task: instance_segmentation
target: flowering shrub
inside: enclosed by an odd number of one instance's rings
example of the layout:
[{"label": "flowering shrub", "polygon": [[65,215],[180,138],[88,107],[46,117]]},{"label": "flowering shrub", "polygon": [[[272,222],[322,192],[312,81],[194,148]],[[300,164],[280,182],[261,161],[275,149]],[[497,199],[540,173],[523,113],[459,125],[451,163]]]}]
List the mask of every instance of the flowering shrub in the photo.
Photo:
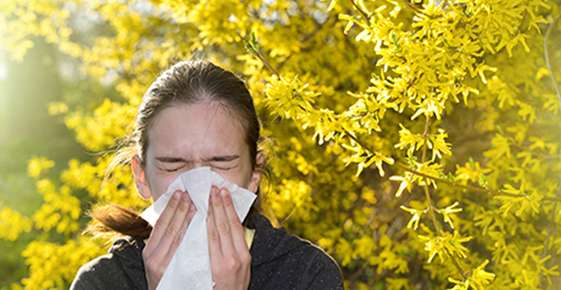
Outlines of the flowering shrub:
[{"label": "flowering shrub", "polygon": [[[115,87],[121,98],[101,101],[95,108],[53,103],[48,110],[62,119],[87,151],[107,150],[129,131],[142,95],[157,73],[177,60],[202,56],[243,76],[254,97],[267,139],[263,146],[268,155],[271,175],[265,182],[261,198],[264,212],[289,230],[320,245],[340,263],[349,289],[554,289],[558,282],[561,249],[560,120],[560,58],[561,2],[554,0],[513,0],[257,1],[212,0],[198,1],[158,0],[146,1],[10,0],[0,3],[3,45],[14,59],[21,59],[38,35],[59,48],[61,52],[80,61],[84,74]],[[0,238],[12,240],[31,231],[44,232],[22,252],[30,271],[20,283],[6,288],[59,289],[67,287],[79,265],[107,250],[103,241],[80,235],[85,225],[83,217],[92,204],[110,202],[140,210],[147,205],[136,196],[128,167],[118,167],[104,184],[103,177],[111,155],[101,155],[89,161],[71,160],[58,180],[44,179],[44,172],[53,166],[46,156],[29,161],[29,171],[45,201],[33,216],[26,217],[6,207],[0,210]],[[78,19],[89,19],[89,25],[77,25]]]}]

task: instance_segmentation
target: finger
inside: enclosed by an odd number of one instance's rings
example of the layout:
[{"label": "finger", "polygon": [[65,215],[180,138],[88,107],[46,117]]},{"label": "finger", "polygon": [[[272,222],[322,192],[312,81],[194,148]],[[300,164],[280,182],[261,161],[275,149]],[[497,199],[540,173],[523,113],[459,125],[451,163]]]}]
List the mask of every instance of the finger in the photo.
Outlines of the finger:
[{"label": "finger", "polygon": [[175,215],[172,219],[167,225],[165,229],[165,233],[160,240],[150,258],[151,262],[157,267],[158,271],[162,275],[169,264],[170,261],[176,248],[171,249],[173,244],[180,232],[180,226],[182,223],[182,219],[179,217],[186,215],[189,206],[186,202],[186,194],[181,192],[181,196],[179,200],[179,203],[175,212]]},{"label": "finger", "polygon": [[212,205],[214,201],[213,197],[216,193],[217,189],[213,185],[209,198],[209,203],[207,221],[207,228],[209,248],[209,252],[210,256],[211,264],[215,264],[216,261],[222,261],[222,252],[220,244],[220,236],[219,236],[214,217],[215,213],[214,212],[214,208]]},{"label": "finger", "polygon": [[248,247],[246,243],[245,238],[243,227],[236,211],[233,201],[231,192],[225,188],[222,192],[222,196],[224,203],[224,208],[230,225],[232,240],[234,246],[237,252],[247,251]]},{"label": "finger", "polygon": [[232,236],[230,222],[226,213],[224,202],[222,197],[224,188],[219,191],[216,191],[214,196],[213,209],[215,224],[217,226],[218,234],[220,238],[220,245],[222,250],[222,254],[228,257],[232,256],[236,256],[235,251],[234,245],[232,240]]},{"label": "finger", "polygon": [[[184,195],[184,202],[178,208],[176,212],[176,217],[180,222],[178,233],[173,237],[169,238],[174,240],[172,240],[170,245],[167,249],[166,256],[165,260],[169,261],[172,258],[181,242],[196,211],[194,204],[186,192]],[[167,245],[163,242],[161,246],[163,250]],[[185,212],[183,212],[184,208],[183,207],[187,208]]]},{"label": "finger", "polygon": [[146,244],[145,251],[149,252],[158,245],[161,239],[165,234],[165,230],[172,219],[179,204],[179,201],[181,194],[180,190],[176,190],[168,202],[165,208],[156,222]]},{"label": "finger", "polygon": [[165,228],[164,233],[159,242],[157,246],[160,257],[165,255],[171,246],[173,242],[181,232],[181,226],[183,223],[184,218],[185,220],[190,205],[186,201],[186,194],[182,192],[175,214]]}]

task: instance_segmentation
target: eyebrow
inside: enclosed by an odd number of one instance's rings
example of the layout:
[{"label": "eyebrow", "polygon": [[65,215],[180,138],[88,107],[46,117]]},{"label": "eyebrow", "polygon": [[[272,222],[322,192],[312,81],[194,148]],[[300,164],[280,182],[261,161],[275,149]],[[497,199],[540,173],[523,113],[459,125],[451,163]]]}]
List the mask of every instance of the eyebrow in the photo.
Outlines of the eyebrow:
[{"label": "eyebrow", "polygon": [[[210,158],[204,159],[203,160],[203,161],[210,162],[223,162],[232,161],[237,159],[241,156],[237,155],[222,155],[218,156],[214,156]],[[161,156],[155,158],[157,161],[165,163],[188,163],[193,161],[182,158],[178,157]]]}]

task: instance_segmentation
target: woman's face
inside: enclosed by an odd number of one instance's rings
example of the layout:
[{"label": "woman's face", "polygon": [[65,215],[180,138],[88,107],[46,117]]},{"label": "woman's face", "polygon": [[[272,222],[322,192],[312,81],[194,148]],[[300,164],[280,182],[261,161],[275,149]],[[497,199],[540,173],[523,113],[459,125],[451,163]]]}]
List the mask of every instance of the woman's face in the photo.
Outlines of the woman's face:
[{"label": "woman's face", "polygon": [[238,120],[219,103],[207,101],[193,104],[175,104],[159,112],[155,117],[147,132],[149,143],[146,153],[146,162],[143,168],[137,155],[132,161],[132,167],[137,188],[142,197],[146,199],[152,198],[156,200],[165,192],[169,184],[180,174],[196,167],[207,166],[231,182],[255,192],[259,183],[260,175],[258,171],[252,170],[249,148],[245,141],[245,133]]}]

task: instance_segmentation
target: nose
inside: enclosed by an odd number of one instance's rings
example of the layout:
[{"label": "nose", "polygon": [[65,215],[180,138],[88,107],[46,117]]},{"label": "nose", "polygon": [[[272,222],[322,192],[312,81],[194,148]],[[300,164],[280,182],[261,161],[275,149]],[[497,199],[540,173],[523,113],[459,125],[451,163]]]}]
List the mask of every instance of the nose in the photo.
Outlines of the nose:
[{"label": "nose", "polygon": [[208,162],[202,161],[203,160],[198,160],[193,162],[193,168],[203,167],[205,166],[209,166]]}]

